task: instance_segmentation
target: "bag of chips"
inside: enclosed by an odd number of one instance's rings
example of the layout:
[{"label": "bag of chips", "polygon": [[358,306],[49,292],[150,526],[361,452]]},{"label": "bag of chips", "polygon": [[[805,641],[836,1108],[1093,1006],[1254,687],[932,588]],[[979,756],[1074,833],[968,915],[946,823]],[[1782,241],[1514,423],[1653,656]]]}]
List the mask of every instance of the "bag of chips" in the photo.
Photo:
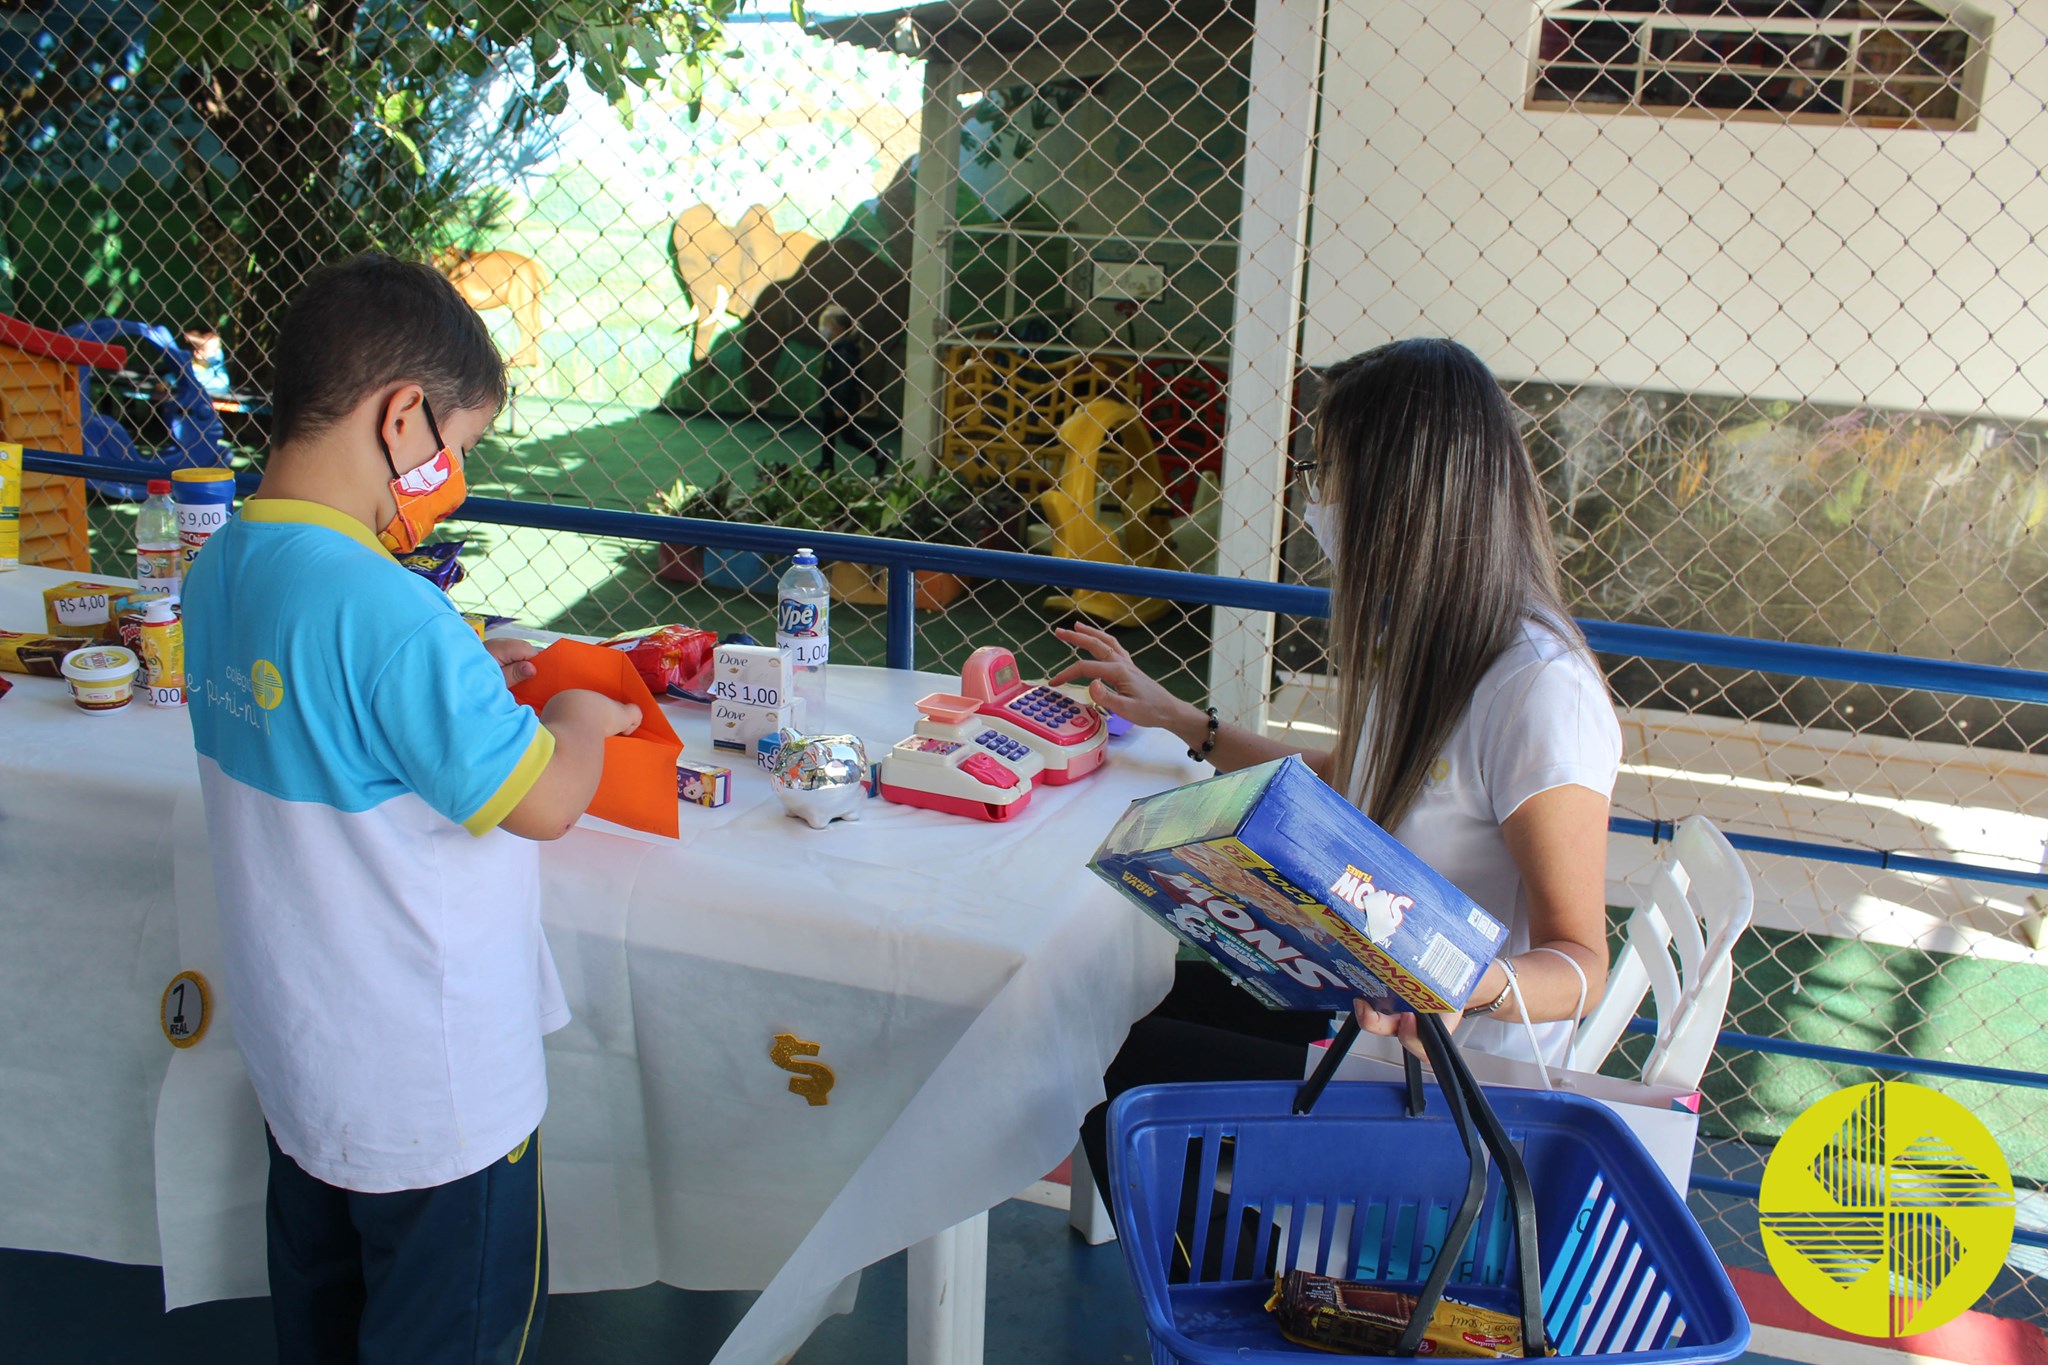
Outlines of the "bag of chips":
[{"label": "bag of chips", "polygon": [[398,562],[404,567],[424,577],[445,592],[463,580],[465,574],[457,558],[466,542],[460,539],[424,543],[408,555],[398,556]]},{"label": "bag of chips", "polygon": [[604,647],[626,653],[650,691],[658,698],[664,695],[707,701],[713,652],[718,642],[717,633],[678,625],[658,628],[654,631],[617,636],[601,642]]}]

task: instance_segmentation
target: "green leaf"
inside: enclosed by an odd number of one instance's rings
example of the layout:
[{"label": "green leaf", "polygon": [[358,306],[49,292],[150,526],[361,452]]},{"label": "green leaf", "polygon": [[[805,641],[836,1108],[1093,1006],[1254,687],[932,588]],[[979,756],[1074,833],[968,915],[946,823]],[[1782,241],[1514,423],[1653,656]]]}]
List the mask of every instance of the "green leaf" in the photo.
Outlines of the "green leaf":
[{"label": "green leaf", "polygon": [[425,175],[427,167],[419,146],[409,135],[394,127],[386,126],[384,130],[389,139],[407,151],[410,155],[415,173],[421,175]]},{"label": "green leaf", "polygon": [[790,11],[792,21],[801,27],[808,25],[806,0],[791,0]]}]

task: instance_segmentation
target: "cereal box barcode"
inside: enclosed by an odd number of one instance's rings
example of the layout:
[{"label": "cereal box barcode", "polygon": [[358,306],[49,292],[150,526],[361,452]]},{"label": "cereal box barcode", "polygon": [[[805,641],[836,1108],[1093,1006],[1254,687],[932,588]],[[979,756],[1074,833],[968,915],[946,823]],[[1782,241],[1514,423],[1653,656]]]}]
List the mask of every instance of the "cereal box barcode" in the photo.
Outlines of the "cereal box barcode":
[{"label": "cereal box barcode", "polygon": [[1441,935],[1437,935],[1422,956],[1420,963],[1421,974],[1439,984],[1447,995],[1457,995],[1463,991],[1471,975],[1474,965],[1472,959],[1455,945]]},{"label": "cereal box barcode", "polygon": [[1485,935],[1490,939],[1497,938],[1501,927],[1481,908],[1474,906],[1467,913],[1467,922],[1475,930]]}]

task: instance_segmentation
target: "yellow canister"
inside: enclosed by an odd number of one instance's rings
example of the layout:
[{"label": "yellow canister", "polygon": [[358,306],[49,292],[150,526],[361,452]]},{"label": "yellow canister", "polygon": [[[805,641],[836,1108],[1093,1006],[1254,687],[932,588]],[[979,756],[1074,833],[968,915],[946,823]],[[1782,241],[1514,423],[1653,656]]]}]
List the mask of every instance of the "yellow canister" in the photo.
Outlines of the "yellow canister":
[{"label": "yellow canister", "polygon": [[22,499],[23,451],[21,445],[0,442],[0,572],[18,567],[20,547],[20,516]]},{"label": "yellow canister", "polygon": [[141,683],[145,700],[154,706],[177,707],[186,704],[184,655],[181,614],[176,603],[168,598],[158,598],[148,604],[140,628],[142,667]]}]

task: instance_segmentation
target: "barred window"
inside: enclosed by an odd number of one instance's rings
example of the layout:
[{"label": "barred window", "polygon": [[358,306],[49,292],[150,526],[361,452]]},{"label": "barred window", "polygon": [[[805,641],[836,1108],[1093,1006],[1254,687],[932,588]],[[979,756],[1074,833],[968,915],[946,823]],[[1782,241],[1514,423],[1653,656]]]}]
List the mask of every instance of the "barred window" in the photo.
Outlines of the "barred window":
[{"label": "barred window", "polygon": [[1525,107],[1531,109],[1731,118],[1760,117],[1794,122],[1966,131],[1977,116],[1971,76],[1984,36],[1958,17],[1909,0],[1576,0],[1543,11]]}]

